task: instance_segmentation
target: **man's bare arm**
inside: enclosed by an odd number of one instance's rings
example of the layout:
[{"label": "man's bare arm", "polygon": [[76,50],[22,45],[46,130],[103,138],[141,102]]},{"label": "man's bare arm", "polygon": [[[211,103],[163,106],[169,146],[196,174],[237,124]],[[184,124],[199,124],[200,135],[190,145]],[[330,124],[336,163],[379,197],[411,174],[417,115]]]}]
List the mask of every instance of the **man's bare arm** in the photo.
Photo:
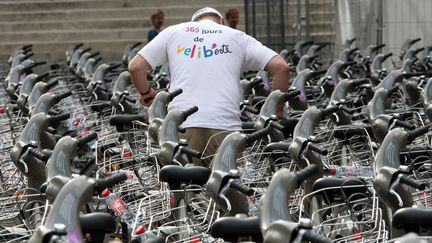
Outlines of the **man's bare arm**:
[{"label": "man's bare arm", "polygon": [[[276,55],[268,62],[265,68],[265,70],[271,73],[272,73],[273,77],[272,86],[272,90],[279,90],[283,92],[287,92],[289,88],[289,84],[290,68],[289,64],[280,56]],[[276,114],[278,118],[282,118],[283,116],[283,111],[284,105],[280,103],[277,109],[277,114]]]},{"label": "man's bare arm", "polygon": [[131,76],[132,81],[134,85],[140,94],[140,102],[142,105],[149,106],[157,93],[150,87],[147,77],[147,72],[152,69],[150,65],[141,55],[136,55],[129,64],[128,69]]},{"label": "man's bare arm", "polygon": [[265,68],[265,70],[270,72],[273,76],[273,85],[272,89],[275,90],[279,90],[283,92],[287,92],[289,87],[290,67],[288,63],[281,57],[278,55],[276,55],[268,62]]}]

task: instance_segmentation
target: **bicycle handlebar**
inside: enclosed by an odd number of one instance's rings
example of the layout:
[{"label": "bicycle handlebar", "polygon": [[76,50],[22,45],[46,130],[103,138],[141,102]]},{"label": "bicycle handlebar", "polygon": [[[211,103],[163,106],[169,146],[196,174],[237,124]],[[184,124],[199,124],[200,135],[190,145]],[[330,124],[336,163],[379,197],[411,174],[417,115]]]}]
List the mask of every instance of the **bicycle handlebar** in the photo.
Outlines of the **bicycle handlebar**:
[{"label": "bicycle handlebar", "polygon": [[202,152],[200,152],[190,148],[182,146],[180,150],[180,153],[182,153],[190,156],[196,158],[201,158],[202,156]]},{"label": "bicycle handlebar", "polygon": [[329,70],[325,69],[323,70],[321,70],[312,72],[313,77],[316,77],[321,75],[326,74],[326,72]]},{"label": "bicycle handlebar", "polygon": [[327,43],[323,43],[318,45],[319,47],[316,49],[319,50],[329,45]]},{"label": "bicycle handlebar", "polygon": [[112,71],[112,70],[117,68],[121,66],[121,64],[117,63],[115,64],[110,64],[108,68],[108,70]]},{"label": "bicycle handlebar", "polygon": [[400,178],[400,183],[402,183],[417,189],[421,190],[425,190],[426,186],[426,184],[418,182],[418,181],[412,178],[407,175],[402,175]]},{"label": "bicycle handlebar", "polygon": [[97,134],[98,133],[94,132],[92,133],[91,133],[83,137],[78,139],[78,145],[79,147],[83,147],[84,145],[97,138]]},{"label": "bicycle handlebar", "polygon": [[316,164],[310,164],[305,168],[296,173],[296,175],[298,179],[298,185],[296,186],[299,186],[306,180],[310,177],[314,175],[317,171],[318,173],[318,168]]},{"label": "bicycle handlebar", "polygon": [[258,77],[250,81],[249,82],[250,87],[253,87],[257,85],[262,83],[262,81],[263,81],[261,77]]},{"label": "bicycle handlebar", "polygon": [[321,55],[315,54],[317,55],[309,56],[310,60],[318,59],[317,58]]},{"label": "bicycle handlebar", "polygon": [[96,64],[103,59],[101,58],[103,57],[99,57],[95,59],[94,64]]},{"label": "bicycle handlebar", "polygon": [[50,123],[54,123],[65,120],[70,118],[70,114],[68,113],[63,113],[63,114],[52,116],[49,118]]},{"label": "bicycle handlebar", "polygon": [[321,87],[314,87],[308,88],[310,87],[305,87],[305,91],[303,92],[307,95],[310,95],[321,94],[323,91]]},{"label": "bicycle handlebar", "polygon": [[346,113],[349,113],[347,114],[353,115],[356,111],[352,109],[350,109],[344,106],[340,106],[339,109]]},{"label": "bicycle handlebar", "polygon": [[346,40],[350,45],[356,41],[358,39],[354,38],[351,38],[353,39],[348,39]]},{"label": "bicycle handlebar", "polygon": [[331,243],[332,241],[325,237],[326,236],[316,234],[312,231],[311,230],[307,230],[303,233],[302,238],[302,240],[314,243]]},{"label": "bicycle handlebar", "polygon": [[389,96],[395,92],[399,90],[399,86],[395,86],[390,89],[388,91],[387,89],[388,95]]},{"label": "bicycle handlebar", "polygon": [[351,66],[355,64],[357,64],[357,62],[355,61],[351,61],[349,62],[343,63],[342,66],[345,67]]},{"label": "bicycle handlebar", "polygon": [[340,110],[341,109],[337,106],[334,106],[321,110],[321,117],[325,117]]},{"label": "bicycle handlebar", "polygon": [[96,52],[92,54],[87,58],[92,58],[97,56],[101,53],[100,52]]},{"label": "bicycle handlebar", "polygon": [[104,92],[108,92],[108,89],[103,87],[99,84],[97,84],[95,88],[95,90],[100,90]]},{"label": "bicycle handlebar", "polygon": [[194,106],[188,109],[183,112],[184,116],[184,120],[185,119],[191,115],[197,112],[198,111],[198,107],[196,106]]},{"label": "bicycle handlebar", "polygon": [[316,43],[313,41],[307,41],[303,43],[302,42],[301,47],[302,47],[312,44]]},{"label": "bicycle handlebar", "polygon": [[244,186],[238,183],[234,182],[233,181],[230,185],[230,189],[231,188],[238,191],[243,194],[247,196],[251,196],[254,195],[255,191],[252,189]]},{"label": "bicycle handlebar", "polygon": [[58,84],[59,80],[59,78],[58,80],[57,78],[53,80],[46,83],[46,85],[47,89],[51,89],[53,87]]},{"label": "bicycle handlebar", "polygon": [[27,151],[29,155],[31,155],[40,160],[45,162],[49,159],[45,154],[41,152],[36,149],[32,148],[29,148]]},{"label": "bicycle handlebar", "polygon": [[308,149],[315,152],[325,156],[328,154],[328,150],[320,148],[312,144],[309,144],[308,147]]},{"label": "bicycle handlebar", "polygon": [[281,131],[285,128],[283,125],[276,121],[271,121],[270,124],[271,127]]},{"label": "bicycle handlebar", "polygon": [[428,132],[432,124],[430,124],[425,126],[424,126],[411,131],[407,131],[408,139],[408,141],[412,141],[416,138],[425,134]]},{"label": "bicycle handlebar", "polygon": [[390,53],[387,54],[383,56],[382,62],[383,61],[392,56],[394,54],[390,52]]},{"label": "bicycle handlebar", "polygon": [[300,95],[301,91],[299,90],[295,90],[284,94],[284,99],[287,100],[293,97]]},{"label": "bicycle handlebar", "polygon": [[174,90],[174,91],[169,93],[169,99],[171,102],[174,98],[184,92],[183,91],[182,89],[176,89],[178,90]]},{"label": "bicycle handlebar", "polygon": [[415,54],[413,55],[415,55],[424,50],[424,47],[419,48],[415,49],[413,53]]},{"label": "bicycle handlebar", "polygon": [[103,179],[98,179],[96,180],[94,188],[96,192],[100,192],[103,190],[112,186],[120,183],[128,179],[127,176],[128,175],[124,172],[119,172],[110,177]]},{"label": "bicycle handlebar", "polygon": [[136,100],[132,98],[130,98],[127,96],[123,96],[123,98],[127,101],[131,103],[136,103]]},{"label": "bicycle handlebar", "polygon": [[432,72],[423,72],[411,73],[405,72],[407,73],[403,73],[403,77],[406,78],[410,78],[412,77],[424,75],[425,76],[431,76],[432,74]]},{"label": "bicycle handlebar", "polygon": [[28,44],[30,45],[24,45],[23,44],[22,49],[27,49],[32,48],[32,44]]},{"label": "bicycle handlebar", "polygon": [[411,46],[412,45],[417,42],[421,40],[421,38],[415,38],[417,39],[413,39],[408,42]]},{"label": "bicycle handlebar", "polygon": [[83,43],[79,43],[72,46],[72,48],[76,50],[77,49],[83,46],[85,44]]},{"label": "bicycle handlebar", "polygon": [[253,130],[255,125],[255,123],[253,122],[242,122],[242,129],[245,130]]},{"label": "bicycle handlebar", "polygon": [[370,83],[371,80],[368,78],[360,78],[362,79],[357,79],[352,81],[352,85],[353,87],[357,87],[363,84]]},{"label": "bicycle handlebar", "polygon": [[49,76],[50,73],[48,72],[44,72],[46,73],[41,74],[36,77],[36,80],[40,81],[41,80]]},{"label": "bicycle handlebar", "polygon": [[81,55],[92,50],[93,49],[89,47],[87,48],[82,50]]},{"label": "bicycle handlebar", "polygon": [[140,41],[137,42],[131,45],[131,50],[142,44],[142,42]]},{"label": "bicycle handlebar", "polygon": [[249,144],[259,139],[263,138],[268,135],[270,126],[267,126],[266,128],[255,132],[251,134],[246,135],[246,143]]},{"label": "bicycle handlebar", "polygon": [[35,62],[28,67],[29,69],[34,67],[46,64],[48,63],[46,61],[42,61],[40,62]]},{"label": "bicycle handlebar", "polygon": [[24,59],[28,59],[30,57],[34,56],[34,53],[30,52],[31,53],[28,53],[24,55]]},{"label": "bicycle handlebar", "polygon": [[250,106],[246,105],[242,108],[244,108],[244,110],[249,112],[253,114],[259,114],[259,110],[256,109]]},{"label": "bicycle handlebar", "polygon": [[396,119],[394,122],[395,125],[401,127],[405,128],[409,130],[411,130],[415,129],[415,126],[406,122],[399,120]]},{"label": "bicycle handlebar", "polygon": [[359,48],[357,47],[353,48],[349,51],[349,54],[351,54],[359,50]]},{"label": "bicycle handlebar", "polygon": [[54,96],[55,101],[58,102],[63,99],[73,94],[71,93],[73,92],[69,91],[61,94],[59,94]]},{"label": "bicycle handlebar", "polygon": [[386,46],[386,44],[380,44],[382,45],[378,45],[373,48],[373,52],[375,52],[382,48]]}]

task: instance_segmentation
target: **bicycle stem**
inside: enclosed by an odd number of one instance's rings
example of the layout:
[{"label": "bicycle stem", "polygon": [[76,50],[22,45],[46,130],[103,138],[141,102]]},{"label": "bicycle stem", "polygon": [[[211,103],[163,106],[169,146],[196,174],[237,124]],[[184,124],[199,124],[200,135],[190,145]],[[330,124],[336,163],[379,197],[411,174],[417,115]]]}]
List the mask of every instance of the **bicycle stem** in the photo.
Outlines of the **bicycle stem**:
[{"label": "bicycle stem", "polygon": [[[52,93],[46,93],[42,95],[41,95],[34,106],[33,107],[30,111],[30,115],[32,116],[33,115],[41,112],[47,114],[50,109],[59,102],[59,98],[63,98],[60,96],[55,95]],[[68,95],[68,93],[64,93],[64,95]]]},{"label": "bicycle stem", "polygon": [[[55,224],[60,224],[65,226],[67,231],[65,238],[72,242],[80,242],[83,237],[79,217],[80,211],[83,206],[84,205],[91,200],[95,190],[95,180],[84,176],[80,176],[71,180],[70,182],[65,184],[56,198],[48,214],[45,224],[37,229],[28,242],[31,243],[42,242],[43,237],[51,230],[55,229]],[[67,210],[65,210],[65,206],[67,206]]]},{"label": "bicycle stem", "polygon": [[[308,82],[313,78],[314,78],[314,73],[312,70],[308,69],[304,69],[298,73],[290,87],[294,87],[297,90],[299,90],[304,93],[300,95],[305,97],[305,88]],[[288,100],[290,107],[291,107],[295,110],[305,110],[308,108],[308,104],[306,99],[303,100],[301,99],[296,98],[292,98]]]},{"label": "bicycle stem", "polygon": [[158,144],[161,145],[165,142],[168,141],[175,142],[179,143],[178,130],[180,125],[186,120],[189,115],[191,115],[197,111],[198,111],[198,107],[195,106],[185,111],[181,111],[177,109],[174,109],[168,112],[159,129],[158,134]]},{"label": "bicycle stem", "polygon": [[30,144],[32,147],[36,147],[40,146],[41,142],[42,133],[47,129],[49,122],[49,117],[43,113],[39,113],[31,117],[31,118],[26,125],[23,130],[18,141],[12,149],[10,153],[10,157],[17,167],[28,179],[28,183],[29,187],[39,190],[39,188],[45,181],[45,165],[37,160],[32,156],[27,156],[26,149]]},{"label": "bicycle stem", "polygon": [[31,110],[36,104],[40,96],[41,96],[47,92],[48,90],[47,84],[43,82],[39,82],[35,84],[30,93],[27,101],[29,110]]}]

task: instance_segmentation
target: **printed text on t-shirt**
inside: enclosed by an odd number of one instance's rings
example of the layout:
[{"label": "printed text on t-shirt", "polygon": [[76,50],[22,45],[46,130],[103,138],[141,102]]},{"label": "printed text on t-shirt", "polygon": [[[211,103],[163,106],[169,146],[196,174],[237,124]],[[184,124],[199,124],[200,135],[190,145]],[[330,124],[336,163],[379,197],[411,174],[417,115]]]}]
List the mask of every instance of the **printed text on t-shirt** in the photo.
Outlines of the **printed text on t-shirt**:
[{"label": "printed text on t-shirt", "polygon": [[199,46],[195,44],[191,47],[186,48],[180,45],[177,45],[177,54],[183,54],[191,58],[206,58],[217,55],[232,53],[227,44],[223,44],[220,46],[214,42],[211,46],[205,46],[207,45]]},{"label": "printed text on t-shirt", "polygon": [[[202,29],[201,32],[201,34],[221,34],[222,32],[222,30],[216,30]],[[198,33],[200,32],[200,29],[197,27],[189,27],[187,26],[185,30],[185,32]]]}]

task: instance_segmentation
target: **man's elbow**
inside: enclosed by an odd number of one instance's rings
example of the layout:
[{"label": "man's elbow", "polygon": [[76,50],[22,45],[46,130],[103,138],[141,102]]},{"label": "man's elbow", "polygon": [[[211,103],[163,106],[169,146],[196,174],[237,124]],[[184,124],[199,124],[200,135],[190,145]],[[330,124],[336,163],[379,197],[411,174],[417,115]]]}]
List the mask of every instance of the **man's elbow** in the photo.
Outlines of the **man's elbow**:
[{"label": "man's elbow", "polygon": [[149,63],[142,57],[140,55],[136,55],[131,61],[128,66],[128,69],[129,73],[134,74],[144,72],[146,72],[151,69],[151,67]]},{"label": "man's elbow", "polygon": [[131,61],[128,65],[128,69],[129,73],[133,74],[139,72],[140,68],[140,66],[135,59]]},{"label": "man's elbow", "polygon": [[267,71],[269,71],[275,75],[276,74],[280,74],[289,75],[290,71],[290,67],[288,63],[283,59],[279,56],[276,56],[272,58],[266,68]]},{"label": "man's elbow", "polygon": [[290,65],[287,63],[282,63],[280,69],[281,69],[280,72],[284,72],[282,73],[289,75],[291,70]]},{"label": "man's elbow", "polygon": [[290,65],[287,63],[286,62],[284,63],[280,62],[273,70],[273,75],[278,75],[289,76],[290,74],[291,68],[290,70]]}]

